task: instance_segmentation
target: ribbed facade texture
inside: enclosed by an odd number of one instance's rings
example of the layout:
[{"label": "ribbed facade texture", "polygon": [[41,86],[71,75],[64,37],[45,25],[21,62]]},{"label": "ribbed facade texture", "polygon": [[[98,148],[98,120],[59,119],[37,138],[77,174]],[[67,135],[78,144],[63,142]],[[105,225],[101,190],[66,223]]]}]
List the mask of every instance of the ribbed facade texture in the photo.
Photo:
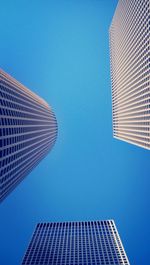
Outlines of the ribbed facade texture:
[{"label": "ribbed facade texture", "polygon": [[54,114],[47,103],[43,99],[39,97],[6,73],[0,69],[0,201],[4,199],[7,194],[35,167],[46,155],[50,150],[55,142],[57,134],[57,122]]},{"label": "ribbed facade texture", "polygon": [[110,44],[111,66],[112,94],[113,130],[113,137],[126,141],[150,150],[150,0],[119,0],[110,28]]},{"label": "ribbed facade texture", "polygon": [[106,221],[98,221],[80,222],[46,223],[39,223],[36,228],[33,235],[30,243],[23,260],[22,265],[40,265],[89,265],[121,265],[129,265],[129,262],[125,252],[118,233],[115,224],[113,220],[108,220]]}]

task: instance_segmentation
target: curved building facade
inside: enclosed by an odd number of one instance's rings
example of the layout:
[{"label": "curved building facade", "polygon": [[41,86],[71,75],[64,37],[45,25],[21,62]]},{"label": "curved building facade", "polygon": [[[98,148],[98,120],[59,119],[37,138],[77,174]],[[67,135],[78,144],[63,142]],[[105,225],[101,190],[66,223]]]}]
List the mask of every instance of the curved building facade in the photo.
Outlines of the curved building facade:
[{"label": "curved building facade", "polygon": [[57,135],[57,123],[55,115],[49,106],[45,101],[6,73],[2,70],[0,70],[0,139],[0,201],[4,199],[33,168],[44,158],[54,145]]}]

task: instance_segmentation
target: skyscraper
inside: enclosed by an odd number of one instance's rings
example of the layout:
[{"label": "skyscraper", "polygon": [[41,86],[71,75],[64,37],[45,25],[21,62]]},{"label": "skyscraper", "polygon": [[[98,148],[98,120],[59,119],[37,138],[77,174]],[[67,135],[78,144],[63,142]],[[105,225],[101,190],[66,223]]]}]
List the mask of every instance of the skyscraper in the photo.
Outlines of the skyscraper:
[{"label": "skyscraper", "polygon": [[94,265],[121,265],[129,265],[129,262],[125,252],[118,233],[115,224],[113,220],[108,220],[106,221],[73,222],[53,223],[39,223],[36,228],[33,235],[23,260],[22,265],[40,265],[89,265],[87,264]]},{"label": "skyscraper", "polygon": [[48,104],[41,98],[14,79],[3,71],[0,69],[0,141],[0,201],[13,189],[17,186],[20,181],[41,161],[51,149],[55,142],[57,134],[57,124],[55,116]]},{"label": "skyscraper", "polygon": [[150,22],[150,0],[135,0],[137,1],[129,0],[119,0],[110,28],[110,43],[111,65],[112,95],[113,135],[114,137],[145,148],[150,150],[150,43],[149,34],[150,30],[149,26]]}]

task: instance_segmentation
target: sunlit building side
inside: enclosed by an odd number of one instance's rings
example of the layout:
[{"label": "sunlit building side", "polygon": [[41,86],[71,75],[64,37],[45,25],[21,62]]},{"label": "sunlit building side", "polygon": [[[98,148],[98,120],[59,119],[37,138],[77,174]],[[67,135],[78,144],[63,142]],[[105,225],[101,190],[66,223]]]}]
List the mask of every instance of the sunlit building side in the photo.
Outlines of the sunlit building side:
[{"label": "sunlit building side", "polygon": [[111,68],[112,94],[112,105],[113,127],[113,135],[114,137],[150,150],[150,40],[149,36],[150,28],[150,0],[135,0],[137,1],[129,0],[119,0],[110,28],[110,46]]}]

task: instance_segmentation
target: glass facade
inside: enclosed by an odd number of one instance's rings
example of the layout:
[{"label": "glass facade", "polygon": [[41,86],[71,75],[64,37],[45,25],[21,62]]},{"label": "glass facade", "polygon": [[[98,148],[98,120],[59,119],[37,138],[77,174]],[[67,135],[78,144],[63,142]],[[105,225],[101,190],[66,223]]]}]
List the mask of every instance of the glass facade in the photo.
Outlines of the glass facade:
[{"label": "glass facade", "polygon": [[41,161],[51,149],[55,142],[57,134],[57,124],[55,116],[48,104],[41,98],[32,92],[13,78],[0,69],[0,201],[4,199],[15,186]]},{"label": "glass facade", "polygon": [[39,223],[36,228],[33,235],[23,260],[22,265],[40,265],[38,264],[45,265],[105,265],[121,265],[129,265],[129,262],[125,252],[118,233],[115,224],[113,220],[107,220],[105,221],[72,222],[48,223]]},{"label": "glass facade", "polygon": [[137,1],[129,0],[127,1],[119,0],[112,22],[110,28],[110,44],[111,66],[112,94],[113,129],[113,133],[114,137],[145,148],[150,150],[150,71],[150,40],[149,36],[150,26],[150,0],[135,0]]}]

